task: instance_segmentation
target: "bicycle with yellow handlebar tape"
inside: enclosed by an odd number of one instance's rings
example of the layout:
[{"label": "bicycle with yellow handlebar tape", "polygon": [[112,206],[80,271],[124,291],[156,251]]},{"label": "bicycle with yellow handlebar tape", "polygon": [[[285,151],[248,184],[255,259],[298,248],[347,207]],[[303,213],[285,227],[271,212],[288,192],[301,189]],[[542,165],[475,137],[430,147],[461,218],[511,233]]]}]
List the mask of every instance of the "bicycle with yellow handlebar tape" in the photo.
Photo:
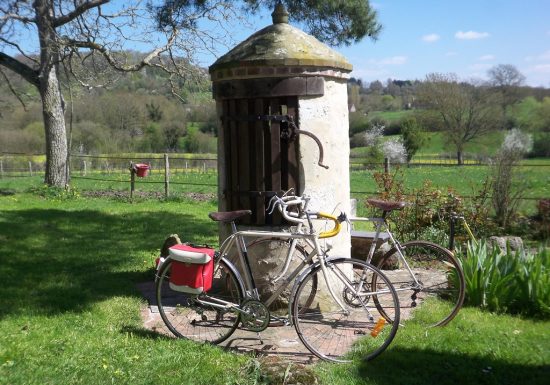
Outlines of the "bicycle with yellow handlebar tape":
[{"label": "bicycle with yellow handlebar tape", "polygon": [[[232,233],[221,245],[219,252],[215,254],[211,288],[206,291],[195,293],[179,291],[170,282],[172,267],[178,257],[178,253],[170,254],[157,270],[156,289],[159,312],[167,327],[177,336],[202,342],[219,343],[225,340],[239,327],[259,334],[269,326],[272,320],[269,308],[286,287],[292,287],[288,307],[288,325],[293,325],[301,341],[310,351],[321,359],[338,362],[347,362],[355,358],[367,360],[373,359],[385,350],[393,339],[399,326],[400,312],[398,295],[390,281],[380,270],[366,262],[344,257],[330,257],[318,240],[336,236],[340,231],[342,222],[347,220],[345,215],[336,216],[307,209],[309,198],[285,195],[272,197],[268,210],[278,210],[289,223],[296,224],[287,231],[238,230],[235,221],[251,212],[246,210],[210,213],[210,219],[231,225]],[[285,274],[284,279],[272,295],[266,299],[260,297],[248,255],[246,239],[272,238],[303,242],[310,250],[298,266]],[[330,231],[317,231],[312,223],[317,220],[329,220],[334,226]],[[230,260],[231,250],[236,250],[241,269],[237,268]],[[385,318],[389,313],[391,322]],[[289,252],[295,253],[291,246]]]}]

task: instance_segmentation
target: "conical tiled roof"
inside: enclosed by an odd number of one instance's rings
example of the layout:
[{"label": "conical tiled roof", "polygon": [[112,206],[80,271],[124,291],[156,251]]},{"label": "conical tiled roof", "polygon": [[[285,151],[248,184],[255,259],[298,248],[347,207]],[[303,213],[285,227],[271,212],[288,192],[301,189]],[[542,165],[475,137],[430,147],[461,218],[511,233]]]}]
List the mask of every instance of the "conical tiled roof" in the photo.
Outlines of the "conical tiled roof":
[{"label": "conical tiled roof", "polygon": [[348,72],[352,70],[352,66],[343,56],[315,38],[299,29],[288,24],[285,19],[274,13],[274,24],[267,27],[255,33],[221,57],[209,68],[210,74],[218,70],[238,67],[261,66],[294,66],[323,67]]}]

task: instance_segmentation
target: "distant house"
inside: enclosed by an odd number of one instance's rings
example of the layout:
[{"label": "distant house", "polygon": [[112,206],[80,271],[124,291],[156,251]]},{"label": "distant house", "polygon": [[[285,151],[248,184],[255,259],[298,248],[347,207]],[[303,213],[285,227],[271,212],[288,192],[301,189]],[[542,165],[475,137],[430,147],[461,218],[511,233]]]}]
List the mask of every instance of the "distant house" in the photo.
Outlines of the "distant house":
[{"label": "distant house", "polygon": [[356,112],[356,109],[355,104],[352,103],[349,107],[349,112]]}]

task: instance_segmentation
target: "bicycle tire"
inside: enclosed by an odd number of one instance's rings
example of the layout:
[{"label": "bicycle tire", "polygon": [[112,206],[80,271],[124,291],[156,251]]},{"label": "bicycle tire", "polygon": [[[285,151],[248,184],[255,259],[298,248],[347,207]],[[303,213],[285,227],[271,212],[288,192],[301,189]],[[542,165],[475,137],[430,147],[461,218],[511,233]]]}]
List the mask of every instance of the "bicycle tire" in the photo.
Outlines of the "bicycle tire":
[{"label": "bicycle tire", "polygon": [[159,312],[166,326],[176,337],[185,338],[199,342],[217,344],[227,339],[236,329],[240,321],[240,312],[232,310],[223,310],[198,303],[196,299],[216,298],[237,304],[241,303],[243,299],[244,287],[241,280],[230,263],[222,258],[216,266],[214,273],[212,287],[208,292],[198,295],[194,295],[172,290],[169,286],[169,277],[172,261],[169,257],[162,265],[158,273],[156,285],[156,295]]},{"label": "bicycle tire", "polygon": [[[284,264],[289,251],[291,240],[278,238],[263,238],[252,241],[247,247],[249,262],[253,265],[252,269],[255,282],[257,288],[260,296],[260,300],[265,303],[269,298],[273,292],[277,290],[282,284],[285,284],[285,279],[299,264],[307,260],[308,254],[302,245],[297,244],[288,270],[281,280],[277,282],[273,282],[274,277],[278,276],[282,269],[281,260]],[[288,286],[274,302],[267,306],[272,316],[270,326],[283,326],[288,316],[288,311],[292,286],[287,284]],[[264,255],[267,249],[270,253],[277,252],[277,256],[266,263]],[[314,298],[317,287],[317,276],[313,282],[310,301]],[[270,266],[272,273],[264,274],[260,268],[261,264]],[[312,266],[313,262],[311,260],[303,270]]]},{"label": "bicycle tire", "polygon": [[[324,360],[339,362],[348,362],[358,357],[365,360],[371,360],[383,352],[389,345],[395,336],[399,325],[400,313],[398,296],[388,278],[377,268],[363,261],[349,258],[331,258],[326,260],[329,284],[335,295],[345,308],[341,308],[326,288],[317,289],[313,303],[307,304],[313,277],[321,275],[320,287],[327,285],[319,262],[314,267],[300,277],[293,296],[292,317],[297,334],[305,346],[315,355]],[[374,292],[379,294],[378,302],[384,306],[386,314],[392,314],[392,322],[385,324],[385,320],[372,300]],[[376,291],[370,291],[374,275],[378,276]],[[378,335],[373,332],[378,321],[383,323]],[[363,297],[357,296],[357,290]],[[355,292],[348,288],[353,287]]]},{"label": "bicycle tire", "polygon": [[[401,245],[402,252],[421,286],[413,299],[415,293],[412,278],[406,269],[398,265],[397,250],[395,246],[380,259],[378,266],[391,280],[399,294],[402,312],[402,318],[412,318],[417,323],[427,327],[443,326],[448,324],[459,312],[464,300],[465,292],[465,284],[463,271],[459,263],[450,251],[434,243],[425,241],[410,241]],[[426,303],[435,302],[435,300],[441,300],[439,305],[434,304],[427,308]],[[391,320],[389,314],[386,319]]]}]

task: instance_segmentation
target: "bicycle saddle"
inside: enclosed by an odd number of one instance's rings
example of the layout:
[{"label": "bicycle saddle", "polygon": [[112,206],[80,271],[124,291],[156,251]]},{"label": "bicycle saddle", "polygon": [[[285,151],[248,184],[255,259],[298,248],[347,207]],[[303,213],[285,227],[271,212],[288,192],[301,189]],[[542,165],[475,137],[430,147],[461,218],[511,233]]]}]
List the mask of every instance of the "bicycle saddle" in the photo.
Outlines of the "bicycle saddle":
[{"label": "bicycle saddle", "polygon": [[369,204],[384,211],[386,211],[399,210],[404,208],[406,204],[406,202],[402,201],[388,201],[372,198],[370,198],[366,200]]},{"label": "bicycle saddle", "polygon": [[208,214],[209,216],[212,220],[221,222],[226,223],[231,222],[235,220],[244,216],[252,214],[251,210],[236,210],[238,211],[218,212],[212,212]]}]

